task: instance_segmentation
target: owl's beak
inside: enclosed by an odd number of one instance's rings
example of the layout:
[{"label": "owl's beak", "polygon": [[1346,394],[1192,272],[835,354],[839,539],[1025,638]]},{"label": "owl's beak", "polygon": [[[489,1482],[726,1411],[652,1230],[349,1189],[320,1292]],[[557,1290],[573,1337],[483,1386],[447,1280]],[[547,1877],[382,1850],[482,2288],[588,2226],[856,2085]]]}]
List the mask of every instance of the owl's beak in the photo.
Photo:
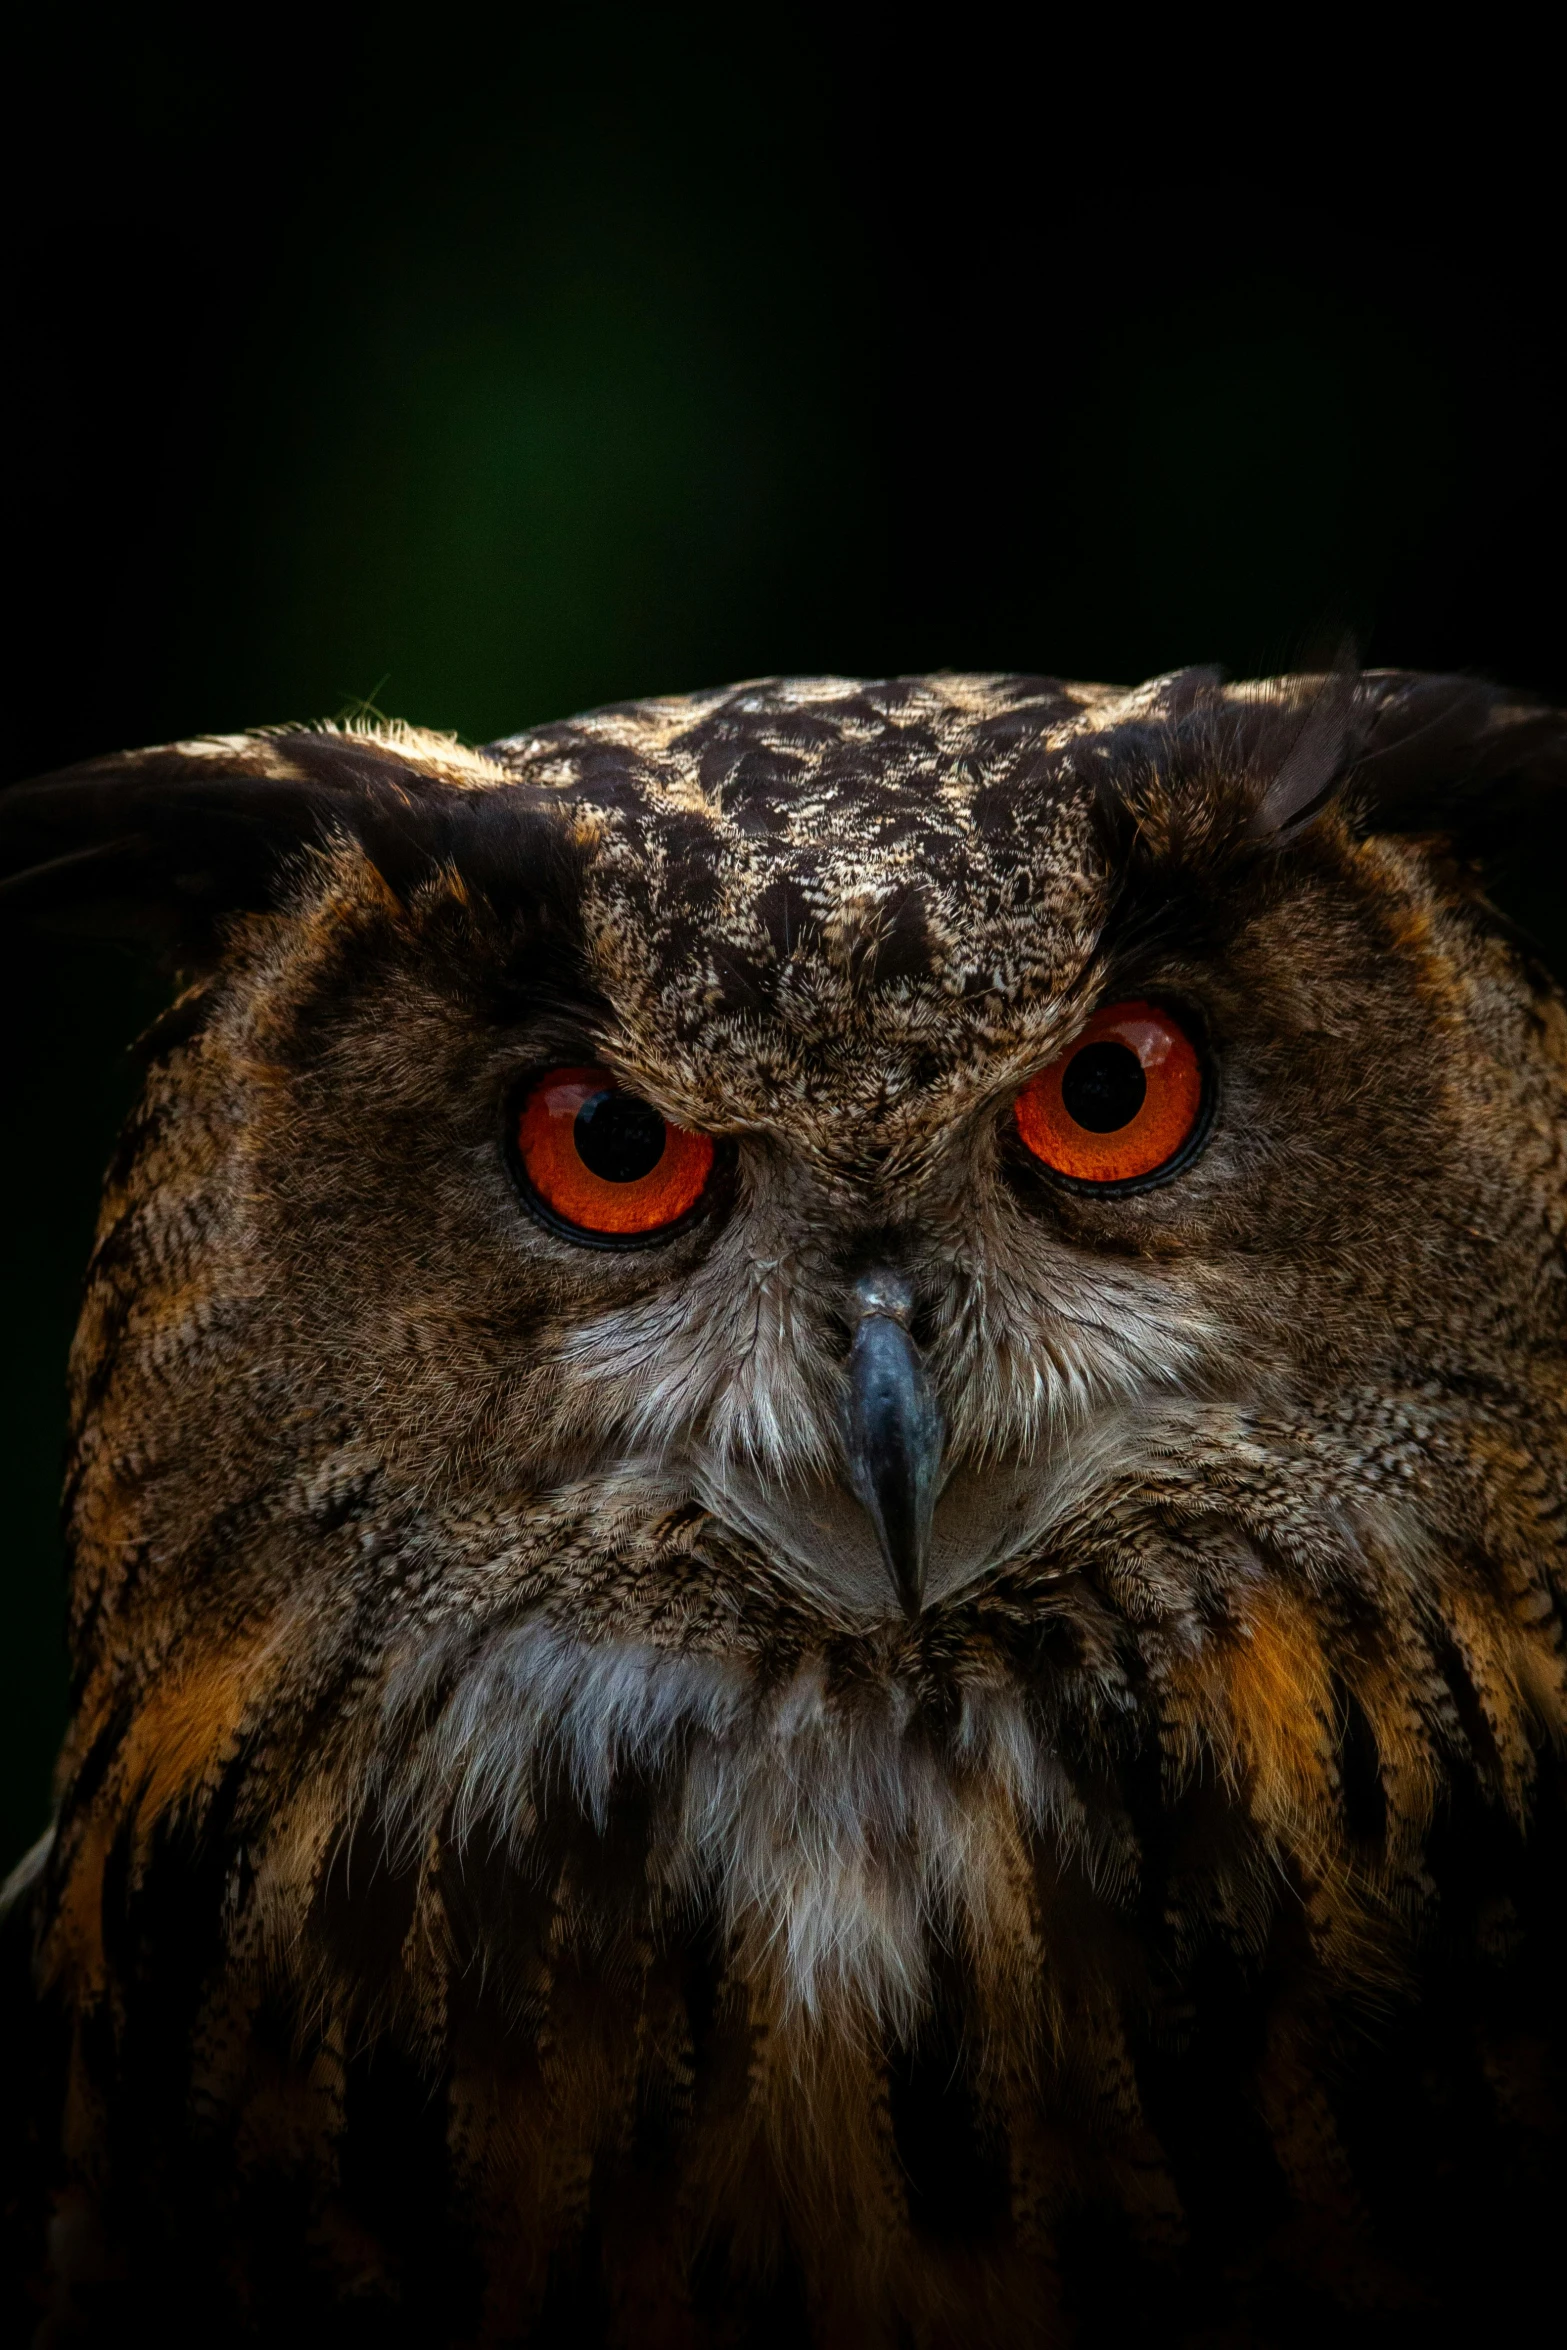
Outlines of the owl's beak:
[{"label": "owl's beak", "polygon": [[855,1290],[858,1318],[850,1356],[846,1446],[852,1488],[874,1525],[884,1560],[908,1616],[917,1616],[922,1606],[934,1505],[937,1494],[945,1435],[942,1413],[907,1325],[913,1302],[909,1287],[900,1277],[880,1272],[863,1278]]}]

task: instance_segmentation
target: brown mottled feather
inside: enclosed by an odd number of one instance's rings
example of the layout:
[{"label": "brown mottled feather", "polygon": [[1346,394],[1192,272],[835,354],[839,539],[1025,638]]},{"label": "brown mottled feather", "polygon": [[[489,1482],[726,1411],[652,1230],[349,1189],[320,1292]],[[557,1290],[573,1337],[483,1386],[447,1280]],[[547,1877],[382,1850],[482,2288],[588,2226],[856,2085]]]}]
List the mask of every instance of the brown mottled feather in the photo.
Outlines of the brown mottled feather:
[{"label": "brown mottled feather", "polygon": [[[1487,907],[1470,851],[1567,771],[1562,720],[1461,681],[1391,678],[1316,683],[1226,688],[1197,671],[1126,694],[1035,679],[811,680],[623,707],[473,753],[407,730],[258,736],[111,761],[0,801],[0,856],[15,902],[150,928],[187,970],[106,1188],[72,1369],[71,1628],[75,1697],[53,1837],[17,1890],[7,1927],[29,2055],[14,2128],[13,2261],[49,2342],[116,2340],[154,2313],[162,2339],[666,2345],[1015,2343],[1414,2341],[1436,2306],[1494,2327],[1537,2286],[1561,2174],[1563,1572],[1567,1565],[1567,1009]],[[1213,1137],[1178,1182],[1115,1200],[1049,1189],[1008,1156],[1006,1104],[1102,999],[1147,992],[1194,1007],[1220,1072]],[[529,1067],[592,1058],[729,1153],[723,1206],[662,1251],[577,1250],[525,1214],[502,1149],[506,1102]],[[844,1285],[889,1253],[909,1272],[950,1437],[934,1586],[916,1622],[855,1569],[839,1481]]]}]

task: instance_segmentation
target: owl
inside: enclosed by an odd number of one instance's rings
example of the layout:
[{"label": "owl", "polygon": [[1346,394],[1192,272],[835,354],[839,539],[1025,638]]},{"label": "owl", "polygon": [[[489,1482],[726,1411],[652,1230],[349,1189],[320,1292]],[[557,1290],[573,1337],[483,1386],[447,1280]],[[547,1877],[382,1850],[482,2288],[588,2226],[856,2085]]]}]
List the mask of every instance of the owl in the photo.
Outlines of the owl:
[{"label": "owl", "polygon": [[200,740],[83,766],[0,799],[10,917],[138,935],[179,975],[107,1181],[72,1362],[67,1524],[72,1708],[51,1827],[6,1893],[7,2271],[18,2339],[87,2342],[615,2346],[615,2350],[1426,2343],[1446,2325],[1509,2339],[1559,2273],[1567,1700],[1567,1004],[1484,893],[1484,857],[1567,779],[1567,719],[1469,680],[1386,672],[1231,684],[1195,669],[1129,691],[1010,675],[783,680],[614,707],[476,749],[393,724]]}]

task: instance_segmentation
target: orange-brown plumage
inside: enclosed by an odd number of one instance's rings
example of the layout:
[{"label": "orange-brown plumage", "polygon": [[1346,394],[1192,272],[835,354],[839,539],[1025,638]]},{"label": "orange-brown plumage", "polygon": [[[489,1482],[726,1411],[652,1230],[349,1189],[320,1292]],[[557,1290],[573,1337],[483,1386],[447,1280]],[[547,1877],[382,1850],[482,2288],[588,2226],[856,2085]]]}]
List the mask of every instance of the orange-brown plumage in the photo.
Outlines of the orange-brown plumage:
[{"label": "orange-brown plumage", "polygon": [[[1207,2341],[1413,2338],[1429,2309],[1519,2306],[1558,2172],[1563,1567],[1567,1561],[1567,1013],[1482,897],[1474,859],[1514,802],[1561,785],[1562,721],[1455,680],[1221,689],[1202,673],[1122,696],[1038,680],[815,681],[614,710],[474,755],[406,732],[276,736],[141,755],[0,801],[0,852],[30,906],[136,912],[185,969],[108,1185],[73,1364],[71,1640],[77,1691],[54,1828],[12,1907],[39,2020],[14,2193],[15,2264],[61,2339],[111,2339],[151,2308],[167,2336],[653,2344]],[[1097,1191],[1029,1158],[1010,1104],[1106,1004],[1151,1001],[1198,1041],[1208,1090],[1170,1173]],[[535,1212],[513,1146],[538,1071],[594,1069],[715,1147],[701,1212],[620,1249]],[[890,1578],[849,1470],[857,1313],[928,1380],[945,1481],[915,1577]],[[1463,2228],[1515,2226],[1506,2258]]]}]

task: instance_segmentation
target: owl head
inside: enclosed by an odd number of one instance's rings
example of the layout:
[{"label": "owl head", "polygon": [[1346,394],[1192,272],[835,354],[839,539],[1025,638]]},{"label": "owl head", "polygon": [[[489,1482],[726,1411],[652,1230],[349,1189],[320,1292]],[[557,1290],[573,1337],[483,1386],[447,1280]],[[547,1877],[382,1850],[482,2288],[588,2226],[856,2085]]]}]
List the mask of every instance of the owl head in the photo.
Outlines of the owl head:
[{"label": "owl head", "polygon": [[[73,1369],[69,1519],[77,1708],[63,1770],[56,1964],[101,1985],[97,1893],[113,1834],[243,1832],[256,1944],[414,2000],[400,1933],[346,1957],[325,1898],[334,1856],[368,1835],[409,1899],[499,1932],[438,1882],[432,1852],[529,1855],[601,1943],[627,1916],[709,1914],[780,2011],[908,2018],[930,1994],[932,1950],[958,1946],[998,2001],[1036,1997],[1026,1953],[1126,1901],[1153,1866],[1152,1817],[1213,1805],[1233,1824],[1199,1863],[1161,1842],[1164,1927],[1183,1950],[1209,1936],[1261,1950],[1281,1869],[1304,1887],[1332,1963],[1373,1973],[1448,1772],[1463,1752],[1500,1804],[1524,1808],[1539,1742],[1563,1721],[1551,1640],[1567,1533],[1567,1013],[1485,897],[1478,859],[1567,769],[1560,716],[1461,680],[1364,675],[1224,687],[1203,671],[1129,692],[1029,677],[810,679],[620,706],[471,751],[401,727],[258,733],[117,759],[10,792],[0,810],[9,889],[41,919],[91,919],[148,935],[182,973],[171,1010],[144,1040],[146,1094],[110,1171]],[[600,1863],[559,1860],[552,1824],[569,1815]]]}]

